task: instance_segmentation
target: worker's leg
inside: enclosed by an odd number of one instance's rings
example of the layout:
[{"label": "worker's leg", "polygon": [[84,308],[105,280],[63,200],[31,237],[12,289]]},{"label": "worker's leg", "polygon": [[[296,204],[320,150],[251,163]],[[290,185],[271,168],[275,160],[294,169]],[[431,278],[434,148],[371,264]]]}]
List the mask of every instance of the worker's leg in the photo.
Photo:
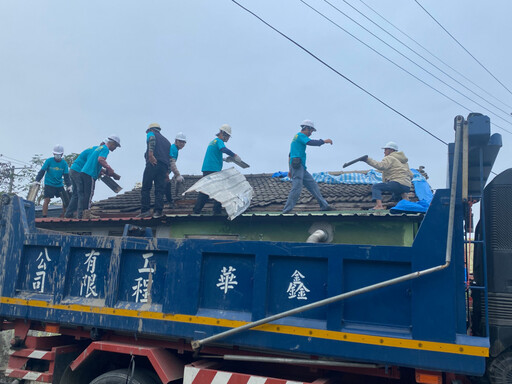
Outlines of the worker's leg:
[{"label": "worker's leg", "polygon": [[167,166],[159,162],[154,166],[155,178],[154,176],[155,194],[155,199],[154,212],[162,213],[163,208],[164,191],[165,185],[165,181],[167,174]]},{"label": "worker's leg", "polygon": [[321,209],[327,209],[329,206],[327,202],[323,197],[321,193],[318,185],[311,175],[307,170],[304,170],[304,172],[303,181],[304,185],[308,190],[317,200],[319,204]]},{"label": "worker's leg", "polygon": [[143,175],[141,194],[141,213],[144,213],[150,211],[150,193],[155,176],[155,171],[156,167],[149,163],[146,163],[146,166]]},{"label": "worker's leg", "polygon": [[[200,214],[204,206],[208,200],[209,196],[203,193],[199,192],[193,211],[196,214]],[[203,177],[208,175],[215,172],[203,172]]]},{"label": "worker's leg", "polygon": [[193,211],[196,214],[200,214],[204,206],[208,200],[210,198],[206,194],[199,192]]},{"label": "worker's leg", "polygon": [[72,218],[74,214],[77,210],[78,202],[78,195],[77,191],[76,180],[78,173],[74,170],[70,169],[69,172],[72,188],[72,192],[71,196],[65,215],[66,218]]},{"label": "worker's leg", "polygon": [[77,218],[81,218],[83,214],[83,211],[85,203],[84,177],[82,173],[78,172],[75,178],[76,187],[77,195]]},{"label": "worker's leg", "polygon": [[172,190],[171,185],[171,181],[166,179],[164,189],[164,194],[167,201],[171,206],[173,205]]},{"label": "worker's leg", "polygon": [[[83,199],[83,204],[82,209],[85,210],[89,210],[93,195],[94,191],[94,181],[92,177],[84,173],[81,173],[81,178],[82,176],[84,190]],[[83,215],[82,211],[82,216],[79,216],[80,219]]]},{"label": "worker's leg", "polygon": [[49,203],[51,199],[49,197],[45,197],[43,202],[42,215],[43,217],[47,217],[48,207]]},{"label": "worker's leg", "polygon": [[304,171],[305,171],[304,167],[301,165],[297,168],[291,168],[291,172],[292,186],[288,196],[287,201],[283,209],[282,213],[287,213],[291,211],[294,207],[299,199],[303,184]]}]

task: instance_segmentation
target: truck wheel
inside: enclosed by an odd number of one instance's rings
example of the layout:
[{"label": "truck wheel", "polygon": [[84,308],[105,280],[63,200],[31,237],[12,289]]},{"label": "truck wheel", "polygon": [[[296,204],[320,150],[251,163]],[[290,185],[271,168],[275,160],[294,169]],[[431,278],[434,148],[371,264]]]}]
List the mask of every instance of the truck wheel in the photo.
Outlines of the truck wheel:
[{"label": "truck wheel", "polygon": [[496,358],[492,360],[489,366],[488,373],[489,379],[492,384],[503,384],[512,383],[512,351],[508,351],[501,354]]},{"label": "truck wheel", "polygon": [[[129,371],[126,369],[119,369],[121,370],[116,370],[105,373],[99,376],[90,382],[90,384],[126,384],[129,376]],[[148,371],[140,370],[135,370],[130,384],[160,384],[160,382],[155,381],[151,376],[151,375]]]}]

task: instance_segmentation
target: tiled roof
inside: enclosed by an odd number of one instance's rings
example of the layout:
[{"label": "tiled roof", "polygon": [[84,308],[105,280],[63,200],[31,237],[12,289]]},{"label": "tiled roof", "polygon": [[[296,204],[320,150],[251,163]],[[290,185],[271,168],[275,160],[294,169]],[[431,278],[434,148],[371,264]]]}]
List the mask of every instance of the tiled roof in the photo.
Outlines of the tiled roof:
[{"label": "tiled roof", "polygon": [[[284,182],[276,178],[272,178],[270,174],[250,174],[245,176],[255,191],[249,209],[245,212],[277,212],[281,211],[286,201],[292,182]],[[371,208],[374,204],[371,200],[371,185],[328,184],[318,183],[324,197],[331,206],[337,210],[364,209]],[[95,213],[104,217],[113,216],[130,216],[140,211],[140,187],[122,194],[94,203],[92,208]],[[172,191],[176,208],[170,209],[167,203],[164,208],[164,213],[191,213],[197,196],[196,192],[188,193],[184,196],[177,196],[173,184]],[[294,211],[318,211],[319,207],[317,202],[308,191],[304,188]],[[185,183],[183,190],[186,190],[202,177],[195,175],[184,175]],[[384,205],[393,206],[390,195],[384,195]],[[206,204],[204,212],[211,210],[211,204]],[[151,205],[155,201],[152,190],[151,195]],[[414,199],[413,192],[410,196]]]}]

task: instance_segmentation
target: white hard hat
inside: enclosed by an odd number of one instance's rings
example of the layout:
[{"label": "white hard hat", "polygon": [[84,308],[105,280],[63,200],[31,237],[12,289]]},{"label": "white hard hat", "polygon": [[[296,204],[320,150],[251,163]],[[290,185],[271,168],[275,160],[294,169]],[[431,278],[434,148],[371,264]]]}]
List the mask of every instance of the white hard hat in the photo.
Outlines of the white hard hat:
[{"label": "white hard hat", "polygon": [[64,151],[64,149],[62,145],[58,144],[54,146],[53,150],[53,154],[56,155],[63,155]]},{"label": "white hard hat", "polygon": [[382,149],[392,149],[396,151],[398,151],[398,146],[395,142],[391,141],[387,143],[386,144]]},{"label": "white hard hat", "polygon": [[176,135],[175,140],[183,141],[185,142],[187,141],[186,136],[187,135],[185,135],[181,132],[180,132]]},{"label": "white hard hat", "polygon": [[230,136],[232,136],[232,131],[231,127],[227,124],[223,124],[220,128],[220,131],[222,131],[229,135]]},{"label": "white hard hat", "polygon": [[159,130],[157,131],[161,131],[161,128],[159,124],[157,123],[153,123],[149,124],[149,125],[147,129],[148,129],[148,130],[153,128]]},{"label": "white hard hat", "polygon": [[307,127],[309,127],[313,129],[313,131],[317,131],[316,130],[314,126],[314,123],[310,120],[303,120],[301,124],[300,125],[302,128]]},{"label": "white hard hat", "polygon": [[118,144],[119,147],[121,147],[120,138],[115,134],[111,134],[113,135],[109,135],[107,139],[108,141],[112,141]]}]

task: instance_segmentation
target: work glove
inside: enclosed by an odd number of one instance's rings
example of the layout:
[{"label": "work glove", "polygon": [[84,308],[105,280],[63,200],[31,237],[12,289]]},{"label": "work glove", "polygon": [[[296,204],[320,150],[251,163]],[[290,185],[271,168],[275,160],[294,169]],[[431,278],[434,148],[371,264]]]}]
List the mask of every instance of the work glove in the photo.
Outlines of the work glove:
[{"label": "work glove", "polygon": [[242,160],[240,156],[239,155],[235,155],[234,158],[235,162],[241,162]]},{"label": "work glove", "polygon": [[40,187],[41,183],[42,182],[36,181],[35,181],[31,184],[34,185],[39,185]]},{"label": "work glove", "polygon": [[72,193],[72,186],[71,185],[66,187],[66,191],[69,193]]},{"label": "work glove", "polygon": [[175,178],[177,183],[181,183],[185,181],[184,180],[183,176],[180,175]]}]

